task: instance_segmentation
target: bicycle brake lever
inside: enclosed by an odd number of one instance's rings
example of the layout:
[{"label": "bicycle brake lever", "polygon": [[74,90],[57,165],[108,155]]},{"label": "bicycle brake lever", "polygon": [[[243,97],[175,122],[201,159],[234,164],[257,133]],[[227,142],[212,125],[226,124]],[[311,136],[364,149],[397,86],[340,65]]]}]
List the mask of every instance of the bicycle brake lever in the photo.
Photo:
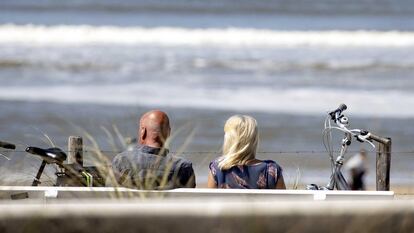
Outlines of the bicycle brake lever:
[{"label": "bicycle brake lever", "polygon": [[355,135],[355,137],[359,143],[360,142],[363,143],[364,141],[365,140],[361,139],[361,135]]},{"label": "bicycle brake lever", "polygon": [[374,148],[375,148],[375,146],[372,142],[372,139],[370,138],[371,134],[367,131],[363,130],[361,130],[360,135],[354,135],[359,142],[363,143],[365,142],[369,144]]},{"label": "bicycle brake lever", "polygon": [[358,141],[362,143],[368,141],[370,141],[370,137],[369,139],[370,135],[369,132],[365,130],[361,130],[359,133],[359,135],[354,135],[354,136],[357,140]]}]

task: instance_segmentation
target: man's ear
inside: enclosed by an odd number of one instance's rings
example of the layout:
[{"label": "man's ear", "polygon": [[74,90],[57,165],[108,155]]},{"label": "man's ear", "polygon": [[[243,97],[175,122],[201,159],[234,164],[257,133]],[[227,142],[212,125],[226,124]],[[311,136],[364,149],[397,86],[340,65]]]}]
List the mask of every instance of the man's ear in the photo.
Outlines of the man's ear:
[{"label": "man's ear", "polygon": [[147,132],[146,128],[142,127],[140,130],[140,140],[141,142],[145,141],[145,140],[147,136]]}]

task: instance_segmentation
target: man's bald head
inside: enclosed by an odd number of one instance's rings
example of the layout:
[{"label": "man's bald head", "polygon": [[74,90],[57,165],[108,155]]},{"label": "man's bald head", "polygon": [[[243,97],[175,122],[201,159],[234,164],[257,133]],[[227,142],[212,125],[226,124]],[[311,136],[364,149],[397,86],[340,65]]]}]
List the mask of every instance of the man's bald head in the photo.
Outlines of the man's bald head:
[{"label": "man's bald head", "polygon": [[171,131],[169,121],[167,114],[161,111],[157,110],[153,110],[146,113],[142,116],[139,122],[139,140],[140,144],[158,148],[162,148],[165,142],[169,136]]}]

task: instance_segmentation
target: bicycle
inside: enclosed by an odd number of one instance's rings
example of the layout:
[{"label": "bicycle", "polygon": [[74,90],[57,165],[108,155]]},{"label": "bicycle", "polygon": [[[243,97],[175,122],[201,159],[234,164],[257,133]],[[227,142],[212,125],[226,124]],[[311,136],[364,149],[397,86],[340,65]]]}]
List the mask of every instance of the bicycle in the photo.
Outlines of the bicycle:
[{"label": "bicycle", "polygon": [[[47,164],[54,164],[58,166],[58,171],[55,172],[56,178],[56,182],[53,186],[105,186],[105,180],[96,167],[84,167],[78,164],[65,164],[64,162],[67,158],[66,153],[61,149],[56,147],[50,148],[44,148],[34,147],[29,146],[25,150],[27,153],[38,156],[43,160],[34,179],[31,186],[37,186],[41,183],[40,179],[42,175]],[[15,144],[0,141],[0,147],[6,149],[10,149],[14,150],[16,148]]]},{"label": "bicycle", "polygon": [[34,180],[33,181],[32,186],[38,186],[40,183],[40,178],[47,163],[48,164],[56,164],[59,170],[55,174],[56,178],[56,182],[53,186],[77,186],[96,187],[100,187],[105,186],[105,178],[98,169],[94,166],[85,167],[76,163],[72,164],[65,164],[64,162],[67,158],[66,153],[61,149],[56,147],[52,148],[44,149],[36,147],[27,147],[25,151],[28,153],[42,157],[42,163]]},{"label": "bicycle", "polygon": [[[327,151],[330,158],[331,166],[331,174],[329,183],[325,186],[319,186],[315,184],[310,184],[306,186],[306,190],[334,190],[335,188],[338,190],[350,190],[350,186],[348,184],[341,171],[341,169],[344,163],[346,153],[348,148],[351,144],[354,137],[358,142],[363,143],[367,143],[374,148],[376,147],[372,142],[372,140],[377,140],[377,136],[376,136],[368,131],[359,129],[349,129],[349,118],[342,113],[348,108],[345,104],[341,104],[338,108],[328,113],[324,123],[323,140],[324,147]],[[341,143],[341,148],[339,154],[334,161],[334,152],[332,144],[332,130],[338,130],[345,133]],[[337,125],[332,127],[332,122]]]}]

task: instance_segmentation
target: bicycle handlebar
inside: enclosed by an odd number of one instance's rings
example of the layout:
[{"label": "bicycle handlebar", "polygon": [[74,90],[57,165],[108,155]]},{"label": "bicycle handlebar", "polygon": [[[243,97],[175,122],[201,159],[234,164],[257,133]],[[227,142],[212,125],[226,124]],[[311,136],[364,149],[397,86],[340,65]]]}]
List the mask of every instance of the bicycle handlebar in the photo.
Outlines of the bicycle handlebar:
[{"label": "bicycle handlebar", "polygon": [[13,150],[17,148],[16,147],[14,144],[2,141],[0,141],[0,147],[2,148],[9,149]]},{"label": "bicycle handlebar", "polygon": [[66,160],[67,156],[60,148],[53,148],[43,149],[36,147],[27,147],[25,151],[31,154],[40,156],[43,159],[49,163],[52,163],[61,164]]},{"label": "bicycle handlebar", "polygon": [[342,115],[342,112],[346,110],[347,106],[344,104],[340,104],[340,106],[335,110],[328,113],[328,114],[333,122],[334,121],[338,127],[331,127],[342,131],[346,134],[349,140],[351,136],[356,138],[356,140],[362,143],[366,142],[370,144],[371,146],[375,148],[375,145],[370,141],[373,139],[375,140],[372,135],[371,133],[365,130],[357,129],[348,129],[348,119],[346,116]]}]

